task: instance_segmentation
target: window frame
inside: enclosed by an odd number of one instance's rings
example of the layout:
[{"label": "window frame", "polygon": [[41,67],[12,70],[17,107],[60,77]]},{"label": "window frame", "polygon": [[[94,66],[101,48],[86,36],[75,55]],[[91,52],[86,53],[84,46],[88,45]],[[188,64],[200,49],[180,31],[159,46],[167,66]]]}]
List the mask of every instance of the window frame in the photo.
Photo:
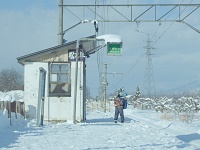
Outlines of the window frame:
[{"label": "window frame", "polygon": [[[49,97],[71,97],[71,63],[69,62],[57,62],[55,63],[49,63],[49,90],[48,94],[49,92]],[[62,81],[61,75],[66,75],[67,77],[66,81]],[[52,69],[53,65],[58,65],[59,67],[54,70]],[[62,70],[62,65],[67,65],[67,66],[66,70]],[[54,81],[52,81],[52,75],[58,75],[54,77]],[[63,90],[64,85],[68,90],[67,91]],[[52,91],[52,89],[54,86],[55,88]]]}]

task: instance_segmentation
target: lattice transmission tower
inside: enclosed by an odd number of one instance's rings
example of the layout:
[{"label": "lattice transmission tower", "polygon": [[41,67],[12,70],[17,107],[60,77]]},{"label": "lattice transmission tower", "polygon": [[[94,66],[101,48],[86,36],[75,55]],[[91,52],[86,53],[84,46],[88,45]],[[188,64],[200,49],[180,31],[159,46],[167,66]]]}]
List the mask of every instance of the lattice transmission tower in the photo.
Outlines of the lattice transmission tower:
[{"label": "lattice transmission tower", "polygon": [[156,49],[151,45],[152,41],[151,42],[150,38],[148,34],[147,40],[147,44],[144,48],[146,49],[146,55],[145,70],[145,82],[144,84],[146,85],[144,85],[147,97],[151,98],[155,98],[156,96],[156,89],[154,77],[153,67],[152,60],[152,50]]}]

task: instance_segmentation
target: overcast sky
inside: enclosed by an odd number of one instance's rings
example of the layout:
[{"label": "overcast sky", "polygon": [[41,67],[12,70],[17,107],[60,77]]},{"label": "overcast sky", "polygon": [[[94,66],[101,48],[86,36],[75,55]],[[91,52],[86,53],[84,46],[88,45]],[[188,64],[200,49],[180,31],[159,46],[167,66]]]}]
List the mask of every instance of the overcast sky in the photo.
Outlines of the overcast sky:
[{"label": "overcast sky", "polygon": [[[159,22],[154,22],[150,23],[144,22],[137,24],[134,22],[129,23],[125,22],[120,23],[99,23],[99,35],[106,34],[117,34],[122,36],[123,40],[123,52],[122,56],[107,56],[106,49],[103,49],[86,60],[87,68],[87,84],[90,88],[92,96],[98,95],[100,84],[100,75],[104,70],[104,62],[108,63],[107,68],[108,73],[116,72],[117,73],[124,73],[117,75],[107,74],[108,85],[107,89],[109,94],[123,86],[128,93],[135,92],[137,85],[144,94],[147,86],[145,80],[146,62],[145,47],[147,44],[147,34],[149,34],[154,48],[152,58],[153,74],[157,93],[168,91],[172,89],[183,89],[192,85],[200,86],[199,82],[200,76],[200,34],[184,24],[175,22],[163,22],[159,24]],[[13,67],[23,71],[23,67],[18,63],[16,58],[22,56],[51,47],[56,46],[58,42],[58,0],[48,1],[50,0],[36,0],[32,1],[22,0],[17,1],[9,0],[3,0],[0,6],[0,42],[0,69],[9,68]],[[87,8],[77,10],[71,9],[77,16],[72,15],[67,8],[64,8],[64,30],[81,21],[77,18],[95,19],[95,15],[89,12]],[[81,24],[66,33],[64,37],[68,42],[86,36],[94,35],[94,28],[93,24]],[[171,1],[131,0],[121,0],[120,4],[135,4],[170,3],[182,3],[186,4],[193,3],[199,4],[199,0],[177,0]],[[184,20],[196,28],[200,30],[200,8]],[[173,11],[167,15],[165,19],[174,18],[178,18],[176,11]],[[83,1],[64,0],[64,4],[81,4]],[[97,0],[97,4],[112,4],[112,0]],[[106,18],[113,16],[112,12],[98,12]],[[95,0],[85,0],[83,4],[94,4]],[[193,10],[186,8],[183,13],[184,15]],[[127,13],[123,8],[118,8],[121,13]],[[135,8],[134,12],[139,14],[141,10]],[[100,70],[97,66],[101,66]],[[146,18],[151,17],[147,15]],[[119,2],[116,0],[115,3]]]}]

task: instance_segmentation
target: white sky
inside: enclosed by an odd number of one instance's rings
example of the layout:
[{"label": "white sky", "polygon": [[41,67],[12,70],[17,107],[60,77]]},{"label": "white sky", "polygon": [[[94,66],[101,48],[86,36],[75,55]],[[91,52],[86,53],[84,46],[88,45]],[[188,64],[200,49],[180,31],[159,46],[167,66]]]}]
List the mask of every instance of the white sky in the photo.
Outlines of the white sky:
[{"label": "white sky", "polygon": [[[100,50],[98,57],[97,54],[92,55],[87,61],[87,84],[90,88],[92,96],[97,96],[99,89],[99,84],[98,61],[100,57],[101,72],[104,72],[104,63],[107,62],[108,66],[108,72],[113,72],[122,73],[125,75],[114,75],[108,74],[108,94],[113,92],[121,87],[125,88],[127,92],[135,92],[136,87],[138,84],[143,92],[145,87],[144,85],[145,67],[146,59],[144,55],[140,60],[139,58],[145,51],[147,35],[142,33],[154,34],[156,32],[156,37],[152,38],[153,42],[157,41],[154,46],[157,50],[154,50],[152,59],[156,89],[158,92],[179,87],[187,87],[188,83],[199,82],[200,72],[199,60],[200,54],[199,50],[200,44],[200,34],[183,24],[179,23],[163,23],[159,26],[159,22],[151,23],[140,23],[137,27],[137,24],[133,22],[131,23],[111,23],[99,24],[99,34],[109,34],[109,33],[122,35],[123,41],[123,56],[107,56],[105,50]],[[1,40],[0,49],[0,69],[13,67],[18,68],[23,71],[23,66],[18,64],[16,58],[24,55],[45,49],[57,45],[58,41],[58,1],[36,0],[33,2],[28,2],[24,0],[15,2],[10,0],[1,2],[0,8],[0,42]],[[68,41],[74,40],[86,36],[94,35],[94,28],[92,24],[85,24],[76,27],[65,34],[64,38]],[[67,9],[64,9],[64,30],[79,22],[77,18],[71,15]],[[185,21],[200,30],[200,8],[194,13],[185,20]],[[148,1],[149,3],[189,3],[199,3],[199,0],[192,0],[160,1]],[[147,1],[124,0],[120,3],[139,4],[145,4]],[[86,9],[82,9],[78,12],[83,15],[83,14],[87,20],[87,13]],[[75,1],[64,0],[64,4],[69,4],[80,3],[80,1],[73,2]],[[108,4],[112,4],[112,1],[96,1],[100,4],[104,3]],[[84,3],[94,4],[94,1],[84,1]],[[169,17],[174,17],[175,13],[170,13]],[[190,9],[186,9],[184,13],[192,10]],[[158,39],[163,33],[163,35],[158,41]],[[105,16],[112,14],[104,14]]]}]

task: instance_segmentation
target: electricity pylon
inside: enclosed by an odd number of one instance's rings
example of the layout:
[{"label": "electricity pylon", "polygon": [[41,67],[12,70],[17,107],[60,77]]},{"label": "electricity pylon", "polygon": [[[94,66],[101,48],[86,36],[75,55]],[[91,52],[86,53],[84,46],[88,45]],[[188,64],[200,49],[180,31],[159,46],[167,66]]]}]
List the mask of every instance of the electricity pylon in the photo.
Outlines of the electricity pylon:
[{"label": "electricity pylon", "polygon": [[153,69],[152,58],[152,54],[151,50],[156,49],[152,46],[151,45],[152,40],[151,42],[150,38],[148,34],[147,42],[147,46],[143,47],[146,49],[146,57],[145,72],[145,88],[147,93],[146,93],[149,98],[153,98],[156,97],[156,91],[154,77]]}]

